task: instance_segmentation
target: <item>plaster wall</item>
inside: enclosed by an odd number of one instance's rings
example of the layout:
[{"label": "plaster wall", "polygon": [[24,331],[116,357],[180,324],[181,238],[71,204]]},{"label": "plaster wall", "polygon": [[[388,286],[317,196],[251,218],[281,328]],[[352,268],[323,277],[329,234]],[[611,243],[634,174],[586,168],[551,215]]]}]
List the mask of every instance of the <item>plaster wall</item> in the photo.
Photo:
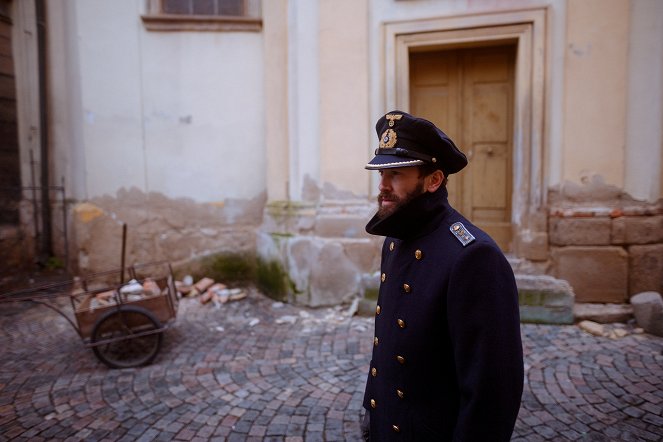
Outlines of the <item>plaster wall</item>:
[{"label": "plaster wall", "polygon": [[289,196],[289,172],[290,154],[289,149],[288,70],[283,67],[288,65],[288,0],[275,0],[264,2],[262,10],[263,17],[264,73],[265,113],[265,136],[267,177],[267,197],[269,201],[287,200]]},{"label": "plaster wall", "polygon": [[564,100],[563,179],[578,182],[594,175],[601,175],[607,183],[620,187],[624,186],[624,170],[626,134],[627,75],[629,28],[629,2],[624,0],[568,0],[567,5],[567,21]]},{"label": "plaster wall", "polygon": [[141,19],[147,5],[143,0],[117,2],[52,0],[48,2],[49,82],[50,141],[54,184],[64,175],[69,199],[70,245],[73,271],[94,272],[118,266],[122,222],[128,225],[127,263],[165,259],[175,263],[214,253],[255,253],[255,229],[261,222],[265,200],[266,172],[263,83],[263,38],[261,32],[148,32]]},{"label": "plaster wall", "polygon": [[653,201],[663,196],[663,11],[663,2],[655,0],[638,0],[630,3],[631,7],[630,11],[629,66],[626,140],[627,150],[625,161],[625,191],[637,199]]},{"label": "plaster wall", "polygon": [[[322,123],[320,128],[321,152],[321,184],[364,196],[368,194],[367,187],[368,178],[362,167],[369,161],[366,145],[373,146],[373,123],[369,121],[368,70],[368,0],[321,1],[320,6],[320,116]],[[339,195],[326,195],[333,198]]]},{"label": "plaster wall", "polygon": [[[265,190],[265,164],[263,102],[262,37],[260,33],[244,32],[147,32],[140,18],[145,4],[140,0],[119,2],[91,1],[64,2],[57,0],[48,4],[54,21],[64,25],[52,28],[53,49],[49,61],[54,72],[52,92],[59,109],[73,109],[78,111],[57,116],[53,129],[56,151],[68,152],[67,159],[83,158],[81,166],[83,179],[72,191],[75,198],[91,198],[106,194],[115,195],[119,189],[135,187],[145,192],[159,192],[171,198],[187,197],[199,202],[222,202],[227,198],[254,198]],[[67,168],[62,157],[57,169]],[[67,94],[71,88],[80,88],[73,94]]]},{"label": "plaster wall", "polygon": [[[319,30],[319,2],[311,1],[307,2],[294,0],[288,2],[288,104],[289,162],[288,193],[289,199],[298,200],[308,200],[315,199],[315,194],[306,194],[307,181],[319,182],[320,172],[320,140],[319,135],[320,123]],[[279,118],[277,114],[268,112],[272,118]]]}]

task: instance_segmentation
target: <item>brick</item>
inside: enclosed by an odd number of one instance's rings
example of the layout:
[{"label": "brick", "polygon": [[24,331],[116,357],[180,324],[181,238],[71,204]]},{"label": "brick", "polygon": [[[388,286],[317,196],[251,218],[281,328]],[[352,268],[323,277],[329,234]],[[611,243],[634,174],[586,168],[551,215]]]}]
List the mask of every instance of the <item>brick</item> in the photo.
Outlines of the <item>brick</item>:
[{"label": "brick", "polygon": [[613,244],[647,244],[663,242],[663,215],[657,215],[655,216],[627,216],[616,218],[612,221],[611,238]]},{"label": "brick", "polygon": [[607,247],[589,247],[571,246],[573,247],[554,248],[552,252],[553,264],[553,270],[556,277],[568,281],[573,288],[576,298],[576,302],[621,303],[626,302],[628,289],[628,256],[624,248],[611,246]]},{"label": "brick", "polygon": [[663,294],[663,244],[657,244],[653,245],[639,245],[628,247],[629,259],[629,294],[633,295],[640,292],[651,291],[656,291]]},{"label": "brick", "polygon": [[577,245],[609,245],[611,238],[611,218],[601,217],[575,218],[566,218],[550,217],[550,240],[551,244],[560,246]]},{"label": "brick", "polygon": [[521,229],[516,236],[516,247],[519,256],[532,261],[546,261],[549,256],[549,237],[547,232],[535,232],[528,229]]}]

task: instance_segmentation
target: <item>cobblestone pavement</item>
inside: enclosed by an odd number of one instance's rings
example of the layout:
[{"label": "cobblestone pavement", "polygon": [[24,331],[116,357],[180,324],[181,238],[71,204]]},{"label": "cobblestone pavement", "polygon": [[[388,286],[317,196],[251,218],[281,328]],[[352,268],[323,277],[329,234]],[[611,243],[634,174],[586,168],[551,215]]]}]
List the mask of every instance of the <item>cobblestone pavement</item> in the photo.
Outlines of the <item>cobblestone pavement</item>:
[{"label": "cobblestone pavement", "polygon": [[[163,349],[152,365],[135,369],[111,370],[102,365],[82,343],[71,326],[65,320],[47,308],[25,304],[0,304],[0,440],[119,440],[123,441],[178,440],[358,440],[362,395],[372,340],[372,318],[349,317],[340,309],[309,310],[276,303],[252,291],[248,298],[221,307],[201,306],[195,298],[182,300],[176,326],[165,333]],[[631,334],[619,339],[594,337],[574,326],[523,325],[527,377],[522,406],[513,439],[521,441],[554,440],[663,440],[663,339],[644,334]]]}]

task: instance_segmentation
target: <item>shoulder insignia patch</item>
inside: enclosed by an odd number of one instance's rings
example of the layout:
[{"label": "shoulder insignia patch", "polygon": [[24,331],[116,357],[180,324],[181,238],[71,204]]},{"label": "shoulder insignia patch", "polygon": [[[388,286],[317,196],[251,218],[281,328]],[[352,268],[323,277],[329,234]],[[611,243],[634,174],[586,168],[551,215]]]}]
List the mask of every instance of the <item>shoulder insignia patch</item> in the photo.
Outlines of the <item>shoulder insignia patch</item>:
[{"label": "shoulder insignia patch", "polygon": [[466,246],[476,239],[465,227],[461,222],[455,222],[450,226],[450,230],[457,239],[461,242],[463,246]]}]

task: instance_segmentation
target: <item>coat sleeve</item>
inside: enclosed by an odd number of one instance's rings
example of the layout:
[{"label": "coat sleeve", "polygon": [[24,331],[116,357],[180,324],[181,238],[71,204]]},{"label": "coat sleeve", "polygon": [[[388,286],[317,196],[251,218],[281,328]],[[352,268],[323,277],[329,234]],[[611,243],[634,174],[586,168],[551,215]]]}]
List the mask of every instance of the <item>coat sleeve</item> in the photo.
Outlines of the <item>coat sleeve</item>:
[{"label": "coat sleeve", "polygon": [[464,249],[454,267],[448,288],[447,307],[450,338],[452,343],[460,398],[458,418],[455,428],[453,441],[472,441],[477,440],[508,441],[511,436],[519,410],[523,386],[523,359],[518,304],[518,296],[512,269],[500,250],[494,244],[479,242]]}]

